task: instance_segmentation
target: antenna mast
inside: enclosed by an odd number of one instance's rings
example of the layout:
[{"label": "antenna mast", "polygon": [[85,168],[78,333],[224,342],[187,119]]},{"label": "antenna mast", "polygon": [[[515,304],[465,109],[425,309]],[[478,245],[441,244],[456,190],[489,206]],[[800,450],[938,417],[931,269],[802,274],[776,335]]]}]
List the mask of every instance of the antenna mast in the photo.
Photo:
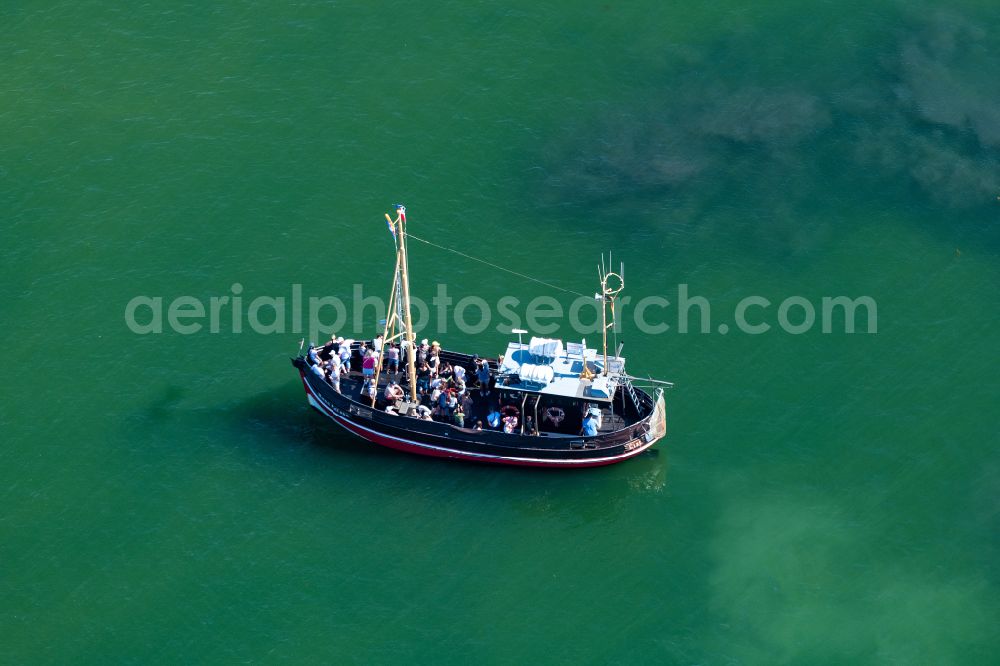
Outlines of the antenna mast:
[{"label": "antenna mast", "polygon": [[[603,373],[606,377],[609,373],[608,352],[608,329],[615,326],[615,310],[614,306],[615,300],[624,287],[624,282],[621,274],[606,271],[603,253],[601,264],[598,270],[601,287],[601,292],[595,295],[595,299],[602,302],[603,348],[604,365]],[[610,306],[610,324],[607,314]],[[608,264],[612,259],[609,253]]]}]

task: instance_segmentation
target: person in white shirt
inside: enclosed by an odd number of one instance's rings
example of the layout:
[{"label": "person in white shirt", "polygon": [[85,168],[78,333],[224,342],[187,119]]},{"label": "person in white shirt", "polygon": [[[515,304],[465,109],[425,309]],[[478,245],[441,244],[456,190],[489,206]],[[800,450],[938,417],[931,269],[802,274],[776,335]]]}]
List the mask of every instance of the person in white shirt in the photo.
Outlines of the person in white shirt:
[{"label": "person in white shirt", "polygon": [[340,350],[339,354],[341,362],[342,371],[346,374],[351,371],[351,356],[350,341],[344,341],[340,343]]},{"label": "person in white shirt", "polygon": [[339,355],[332,355],[330,360],[327,364],[327,368],[328,372],[327,376],[329,384],[333,387],[335,391],[340,392],[340,384],[341,362]]}]

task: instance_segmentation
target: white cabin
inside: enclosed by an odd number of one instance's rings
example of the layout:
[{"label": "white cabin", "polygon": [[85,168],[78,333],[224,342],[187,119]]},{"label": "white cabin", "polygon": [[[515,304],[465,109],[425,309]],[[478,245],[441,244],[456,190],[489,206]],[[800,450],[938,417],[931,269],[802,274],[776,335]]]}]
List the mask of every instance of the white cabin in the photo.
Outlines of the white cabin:
[{"label": "white cabin", "polygon": [[[563,340],[533,337],[529,343],[510,342],[499,367],[496,387],[546,395],[580,399],[599,402],[610,402],[619,384],[623,383],[624,357],[608,356],[609,374],[604,376],[604,357],[595,349],[586,348],[585,343],[567,343],[564,347]],[[593,376],[592,380],[582,378],[585,363]]]}]

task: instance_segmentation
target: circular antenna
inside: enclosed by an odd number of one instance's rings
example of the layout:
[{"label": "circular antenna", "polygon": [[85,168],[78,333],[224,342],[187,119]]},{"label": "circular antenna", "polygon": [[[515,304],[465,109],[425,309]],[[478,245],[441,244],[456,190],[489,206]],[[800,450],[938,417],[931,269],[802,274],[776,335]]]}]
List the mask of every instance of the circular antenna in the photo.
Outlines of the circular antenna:
[{"label": "circular antenna", "polygon": [[602,287],[605,295],[613,299],[624,287],[624,282],[622,277],[616,273],[607,273],[602,280]]}]

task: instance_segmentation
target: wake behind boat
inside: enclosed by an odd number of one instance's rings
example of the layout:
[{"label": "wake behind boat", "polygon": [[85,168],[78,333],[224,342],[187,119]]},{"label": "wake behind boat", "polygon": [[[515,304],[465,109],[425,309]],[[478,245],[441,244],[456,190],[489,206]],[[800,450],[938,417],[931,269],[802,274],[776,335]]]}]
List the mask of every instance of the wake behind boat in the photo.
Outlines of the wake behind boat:
[{"label": "wake behind boat", "polygon": [[437,343],[417,342],[411,320],[405,207],[398,205],[396,218],[385,215],[396,244],[396,265],[383,335],[365,342],[335,338],[321,346],[313,345],[291,361],[298,370],[310,405],[349,431],[375,444],[423,455],[511,465],[558,467],[587,467],[611,464],[633,457],[653,446],[666,433],[665,410],[662,387],[670,383],[641,380],[655,386],[649,394],[626,370],[620,344],[612,356],[608,351],[608,330],[614,326],[614,300],[625,285],[620,274],[600,269],[603,334],[603,350],[588,348],[585,343],[535,337],[523,343],[521,329],[500,356],[492,358],[442,349]]}]

